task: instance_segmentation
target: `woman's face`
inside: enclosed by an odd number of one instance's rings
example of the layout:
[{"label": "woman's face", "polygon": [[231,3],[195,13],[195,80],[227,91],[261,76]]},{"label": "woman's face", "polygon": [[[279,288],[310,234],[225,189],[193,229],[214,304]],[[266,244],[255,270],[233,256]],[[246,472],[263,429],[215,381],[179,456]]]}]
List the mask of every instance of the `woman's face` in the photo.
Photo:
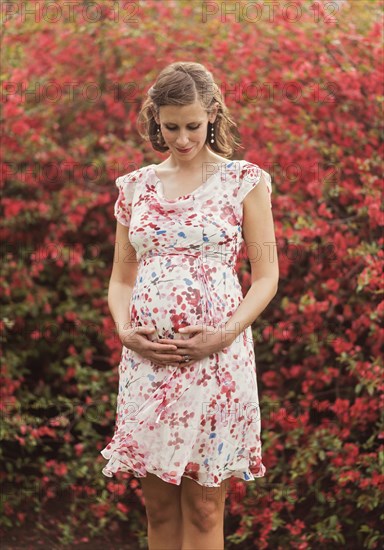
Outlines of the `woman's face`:
[{"label": "woman's face", "polygon": [[214,122],[216,115],[216,108],[209,116],[202,106],[200,102],[196,101],[195,103],[184,106],[161,106],[159,110],[159,118],[157,122],[161,127],[161,132],[170,151],[173,155],[181,160],[185,158],[189,160],[195,156],[205,145],[208,128],[208,122]]}]

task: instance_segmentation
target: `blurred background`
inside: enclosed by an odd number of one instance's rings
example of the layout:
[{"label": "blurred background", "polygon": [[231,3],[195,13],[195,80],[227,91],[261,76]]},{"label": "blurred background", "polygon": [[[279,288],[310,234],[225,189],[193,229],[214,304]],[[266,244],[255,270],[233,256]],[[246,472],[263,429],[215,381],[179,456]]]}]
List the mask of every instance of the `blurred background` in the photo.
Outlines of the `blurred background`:
[{"label": "blurred background", "polygon": [[[225,513],[226,550],[376,549],[384,546],[380,505],[383,488],[383,368],[379,345],[383,342],[382,227],[381,193],[383,166],[383,1],[255,1],[75,1],[62,2],[4,2],[1,6],[2,241],[1,392],[2,429],[0,526],[3,548],[146,548],[146,517],[139,482],[128,473],[110,480],[100,473],[105,461],[100,453],[113,436],[121,349],[107,305],[107,289],[112,266],[116,222],[113,215],[117,177],[145,165],[162,161],[168,155],[157,153],[137,134],[136,117],[147,91],[162,68],[174,61],[199,61],[212,71],[241,134],[242,146],[234,156],[257,164],[272,175],[272,200],[280,268],[279,292],[253,326],[262,421],[263,461],[267,468],[266,476],[249,483],[232,478]],[[244,294],[250,285],[249,265],[242,250],[238,264]]]}]

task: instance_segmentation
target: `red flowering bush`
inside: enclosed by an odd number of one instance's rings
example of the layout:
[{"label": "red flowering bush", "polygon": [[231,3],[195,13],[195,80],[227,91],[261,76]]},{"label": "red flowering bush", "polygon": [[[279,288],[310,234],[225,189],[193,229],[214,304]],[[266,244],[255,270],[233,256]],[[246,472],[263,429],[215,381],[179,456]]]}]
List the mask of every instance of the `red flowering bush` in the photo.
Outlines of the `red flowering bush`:
[{"label": "red flowering bush", "polygon": [[[298,0],[284,11],[282,4],[273,14],[257,13],[254,2],[189,3],[183,0],[160,3],[148,0],[145,4],[99,2],[87,7],[79,1],[69,13],[42,11],[34,18],[17,11],[17,2],[3,12],[3,47],[7,61],[2,73],[3,158],[1,162],[3,263],[1,404],[3,416],[2,529],[23,528],[33,512],[36,526],[44,533],[50,508],[58,501],[62,518],[49,526],[62,545],[83,541],[108,530],[109,536],[118,528],[117,520],[128,523],[133,548],[142,545],[147,527],[139,482],[128,474],[109,482],[100,472],[105,461],[98,452],[109,442],[114,424],[121,348],[107,306],[106,293],[113,259],[115,178],[138,167],[162,160],[139,136],[134,123],[144,94],[162,67],[175,60],[200,60],[213,71],[241,133],[243,148],[235,154],[261,166],[272,175],[272,199],[280,268],[279,292],[254,326],[266,476],[248,484],[233,478],[226,508],[226,548],[292,549],[377,548],[383,544],[378,512],[384,479],[382,465],[384,431],[381,417],[383,380],[380,352],[383,307],[381,282],[383,213],[380,209],[382,139],[379,120],[382,113],[382,2],[310,3]],[[244,249],[238,264],[244,293],[250,285],[250,275]]]}]

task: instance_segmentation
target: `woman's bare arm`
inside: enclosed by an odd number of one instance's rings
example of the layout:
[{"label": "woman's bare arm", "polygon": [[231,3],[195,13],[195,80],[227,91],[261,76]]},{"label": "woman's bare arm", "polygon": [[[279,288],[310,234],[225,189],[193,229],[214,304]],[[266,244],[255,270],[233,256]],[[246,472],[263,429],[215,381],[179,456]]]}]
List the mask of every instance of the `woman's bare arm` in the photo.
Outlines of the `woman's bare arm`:
[{"label": "woman's bare arm", "polygon": [[118,333],[129,328],[131,320],[129,316],[129,307],[133,288],[137,273],[137,265],[136,252],[129,240],[128,233],[128,228],[117,221],[113,264],[108,291],[108,305]]},{"label": "woman's bare arm", "polygon": [[279,276],[278,260],[273,218],[268,191],[265,181],[262,179],[258,185],[247,194],[243,202],[243,235],[251,267],[251,286],[243,300],[225,326],[225,335],[234,341],[240,333],[255,321],[277,293]]},{"label": "woman's bare arm", "polygon": [[183,360],[182,356],[176,353],[177,346],[173,344],[167,344],[160,342],[151,342],[145,337],[153,331],[153,327],[140,327],[130,328],[131,322],[129,313],[131,297],[137,274],[138,264],[136,252],[129,239],[127,227],[117,222],[113,266],[108,289],[108,305],[116,327],[116,331],[123,345],[141,354],[160,366],[167,364],[177,364]]}]

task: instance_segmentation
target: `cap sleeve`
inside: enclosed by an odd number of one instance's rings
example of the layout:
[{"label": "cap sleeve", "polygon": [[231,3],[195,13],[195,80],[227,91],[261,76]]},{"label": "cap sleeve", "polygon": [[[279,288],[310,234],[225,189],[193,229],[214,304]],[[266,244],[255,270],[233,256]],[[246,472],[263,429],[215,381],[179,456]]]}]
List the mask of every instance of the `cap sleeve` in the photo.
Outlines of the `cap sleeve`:
[{"label": "cap sleeve", "polygon": [[119,192],[118,197],[115,203],[114,208],[114,214],[118,222],[128,227],[130,225],[132,204],[135,187],[134,182],[131,173],[118,177],[115,182]]},{"label": "cap sleeve", "polygon": [[246,162],[243,166],[241,172],[239,180],[239,187],[237,197],[240,202],[242,202],[249,192],[257,186],[261,182],[265,182],[268,191],[269,197],[269,204],[272,209],[272,202],[271,198],[272,192],[272,184],[271,177],[269,173],[262,169],[257,165],[252,163]]}]

